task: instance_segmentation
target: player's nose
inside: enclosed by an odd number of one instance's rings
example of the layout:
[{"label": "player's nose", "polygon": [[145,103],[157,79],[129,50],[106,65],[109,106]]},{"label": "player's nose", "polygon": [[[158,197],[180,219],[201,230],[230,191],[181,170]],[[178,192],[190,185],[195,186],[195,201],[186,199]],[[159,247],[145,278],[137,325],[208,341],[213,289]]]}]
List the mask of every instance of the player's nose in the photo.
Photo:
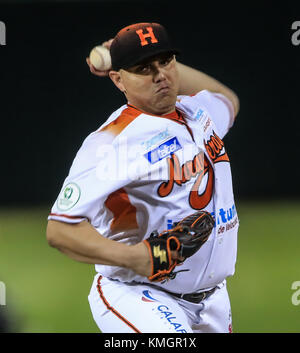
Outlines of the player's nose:
[{"label": "player's nose", "polygon": [[155,64],[157,65],[154,65],[153,72],[153,80],[156,84],[157,83],[166,79],[166,77],[163,69],[159,64]]}]

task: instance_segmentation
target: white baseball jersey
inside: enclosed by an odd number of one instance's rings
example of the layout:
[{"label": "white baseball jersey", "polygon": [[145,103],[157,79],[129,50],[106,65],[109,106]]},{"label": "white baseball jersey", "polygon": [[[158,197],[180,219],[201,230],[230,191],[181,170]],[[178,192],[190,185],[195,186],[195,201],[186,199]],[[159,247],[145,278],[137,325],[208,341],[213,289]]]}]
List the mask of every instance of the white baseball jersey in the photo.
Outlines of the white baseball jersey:
[{"label": "white baseball jersey", "polygon": [[[113,113],[101,127],[86,138],[76,156],[56,202],[51,211],[49,219],[72,223],[88,220],[102,236],[129,244],[135,244],[148,237],[153,230],[163,231],[171,227],[172,223],[190,214],[202,209],[212,213],[216,220],[216,225],[208,240],[197,253],[175,268],[176,277],[166,282],[156,284],[170,291],[180,293],[188,293],[213,287],[234,273],[236,257],[238,219],[233,195],[230,163],[222,139],[232,125],[234,118],[232,104],[225,96],[204,90],[193,96],[179,96],[175,112],[162,116],[157,116],[146,113],[129,104],[123,106]],[[149,284],[148,278],[137,275],[132,271],[124,268],[96,264],[96,271],[106,277],[125,282],[135,281]]]}]

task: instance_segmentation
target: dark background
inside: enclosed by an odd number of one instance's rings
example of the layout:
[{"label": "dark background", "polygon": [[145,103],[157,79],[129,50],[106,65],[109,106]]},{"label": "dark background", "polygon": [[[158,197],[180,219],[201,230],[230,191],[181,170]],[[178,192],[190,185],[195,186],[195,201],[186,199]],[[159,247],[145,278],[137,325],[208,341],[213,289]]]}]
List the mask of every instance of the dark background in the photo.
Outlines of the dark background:
[{"label": "dark background", "polygon": [[291,1],[277,2],[266,1],[245,3],[205,1],[145,1],[43,2],[0,2],[0,20],[6,23],[7,45],[0,48],[1,183],[0,205],[27,205],[52,204],[55,200],[76,153],[85,137],[100,126],[112,112],[125,102],[123,97],[108,78],[99,78],[91,74],[85,60],[92,47],[114,36],[119,29],[131,23],[149,21],[162,23],[168,30],[176,47],[180,48],[182,53],[178,60],[203,71],[229,86],[239,95],[241,107],[235,126],[226,137],[225,141],[231,161],[236,198],[291,198],[300,196],[298,163],[300,94],[299,90],[300,70],[300,46],[294,46],[291,41],[292,31],[291,26],[294,21],[300,21],[300,6]]}]

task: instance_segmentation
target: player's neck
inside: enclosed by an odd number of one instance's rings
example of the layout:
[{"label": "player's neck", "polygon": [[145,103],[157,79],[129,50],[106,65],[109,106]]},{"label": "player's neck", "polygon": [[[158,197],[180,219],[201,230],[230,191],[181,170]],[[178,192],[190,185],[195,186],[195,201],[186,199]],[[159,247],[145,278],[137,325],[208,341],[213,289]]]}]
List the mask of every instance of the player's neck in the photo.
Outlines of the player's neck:
[{"label": "player's neck", "polygon": [[173,105],[172,109],[168,109],[159,111],[151,111],[151,112],[144,109],[140,108],[137,106],[129,102],[127,104],[128,106],[138,110],[141,112],[149,115],[160,116],[168,115],[173,113],[176,112],[176,107],[174,106]]}]

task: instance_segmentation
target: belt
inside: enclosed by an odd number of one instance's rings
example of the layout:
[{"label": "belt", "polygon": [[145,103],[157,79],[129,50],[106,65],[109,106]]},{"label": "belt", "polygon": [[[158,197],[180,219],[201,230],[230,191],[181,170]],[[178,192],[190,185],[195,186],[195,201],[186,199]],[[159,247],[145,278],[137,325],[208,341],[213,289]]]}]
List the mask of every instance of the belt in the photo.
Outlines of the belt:
[{"label": "belt", "polygon": [[184,300],[194,303],[199,303],[210,296],[214,293],[217,287],[215,287],[209,291],[197,292],[185,294],[181,294],[170,292],[164,289],[161,289],[171,295]]},{"label": "belt", "polygon": [[218,287],[215,287],[207,291],[190,293],[184,294],[174,293],[167,290],[161,287],[147,283],[146,285],[155,287],[156,289],[161,290],[171,295],[184,300],[194,303],[198,304],[199,303],[213,294],[217,288]]}]

